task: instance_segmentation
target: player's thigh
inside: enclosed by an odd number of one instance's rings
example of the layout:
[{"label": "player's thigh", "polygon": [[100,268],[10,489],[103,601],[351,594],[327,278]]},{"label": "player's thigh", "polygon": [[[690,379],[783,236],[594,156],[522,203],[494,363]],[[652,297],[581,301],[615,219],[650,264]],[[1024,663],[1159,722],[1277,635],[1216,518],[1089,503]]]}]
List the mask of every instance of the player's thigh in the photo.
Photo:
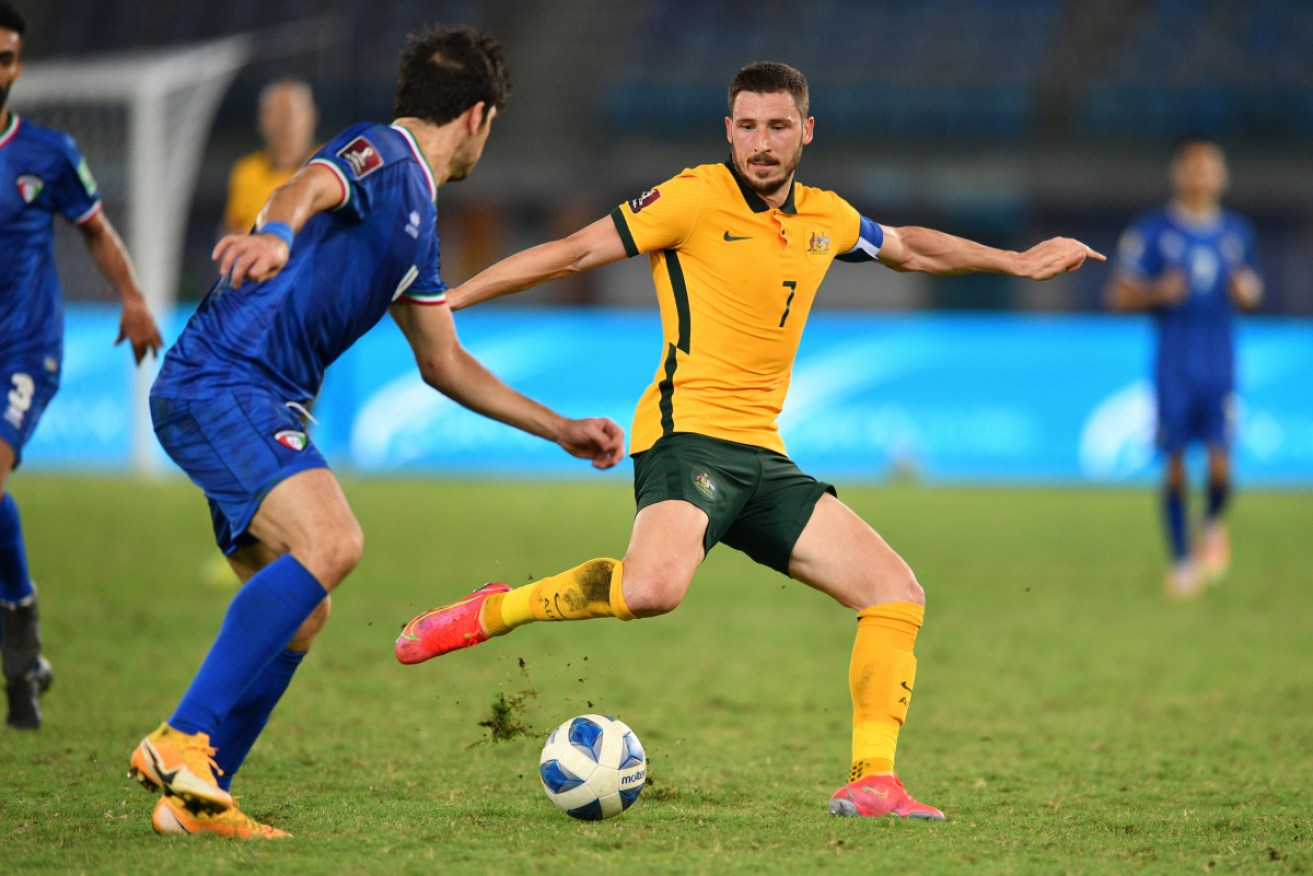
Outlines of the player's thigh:
[{"label": "player's thigh", "polygon": [[1159,449],[1169,455],[1183,451],[1194,437],[1195,429],[1193,411],[1194,405],[1193,392],[1189,386],[1164,387],[1160,386],[1156,395],[1156,430],[1155,441]]},{"label": "player's thigh", "polygon": [[[277,557],[292,551],[326,587],[332,587],[359,557],[360,530],[327,464],[305,434],[299,414],[283,401],[252,387],[202,400],[151,397],[151,410],[156,434],[167,453],[207,495],[217,542],[226,555],[260,540]],[[288,510],[275,494],[303,496],[300,510]]]},{"label": "player's thigh", "polygon": [[821,496],[791,555],[789,575],[831,596],[845,606],[858,610],[883,602],[900,601],[924,604],[924,594],[907,564],[872,527],[836,497],[827,493]]},{"label": "player's thigh", "polygon": [[1213,390],[1202,394],[1199,402],[1198,421],[1198,438],[1209,448],[1210,452],[1227,452],[1233,443],[1235,430],[1237,405],[1235,394],[1228,390]]},{"label": "player's thigh", "polygon": [[707,553],[724,537],[758,487],[760,468],[756,449],[692,433],[677,433],[660,438],[650,449],[636,455],[634,461],[634,490],[636,507],[640,513],[650,506],[677,499],[703,511],[701,554]]},{"label": "player's thigh", "polygon": [[328,468],[312,468],[295,473],[273,486],[264,497],[249,525],[249,533],[277,554],[292,553],[327,588],[334,586],[355,566],[363,549],[363,535],[337,479]]},{"label": "player's thigh", "polygon": [[631,611],[640,616],[672,610],[683,598],[697,568],[705,557],[703,542],[708,520],[706,512],[689,502],[679,499],[669,499],[647,505],[638,511],[624,559],[622,586],[626,603]]},{"label": "player's thigh", "polygon": [[4,495],[8,477],[15,463],[15,454],[14,450],[4,438],[0,438],[0,498]]},{"label": "player's thigh", "polygon": [[0,459],[0,489],[9,471],[21,464],[23,449],[34,433],[41,416],[58,389],[58,377],[44,366],[47,358],[24,354],[11,359],[0,360],[0,442],[8,446],[8,453]]}]

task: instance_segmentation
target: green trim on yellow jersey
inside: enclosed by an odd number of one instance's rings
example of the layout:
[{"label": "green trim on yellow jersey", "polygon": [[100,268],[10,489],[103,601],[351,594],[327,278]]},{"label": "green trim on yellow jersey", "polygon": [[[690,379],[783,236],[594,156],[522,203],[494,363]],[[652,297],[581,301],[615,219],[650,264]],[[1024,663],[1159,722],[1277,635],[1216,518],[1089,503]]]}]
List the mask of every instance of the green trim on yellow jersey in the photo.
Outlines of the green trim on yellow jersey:
[{"label": "green trim on yellow jersey", "polygon": [[666,434],[691,433],[785,453],[776,422],[787,392],[802,331],[821,282],[835,256],[852,248],[859,238],[861,218],[857,211],[832,192],[793,183],[787,199],[778,208],[770,205],[748,187],[728,162],[691,167],[618,207],[610,214],[628,254],[647,253],[661,316],[663,347],[653,378],[638,403],[631,431],[631,453],[641,453]]},{"label": "green trim on yellow jersey", "polygon": [[620,207],[616,207],[610,214],[624,245],[627,256],[631,258],[638,255],[639,251],[633,239],[632,235],[624,218]]}]

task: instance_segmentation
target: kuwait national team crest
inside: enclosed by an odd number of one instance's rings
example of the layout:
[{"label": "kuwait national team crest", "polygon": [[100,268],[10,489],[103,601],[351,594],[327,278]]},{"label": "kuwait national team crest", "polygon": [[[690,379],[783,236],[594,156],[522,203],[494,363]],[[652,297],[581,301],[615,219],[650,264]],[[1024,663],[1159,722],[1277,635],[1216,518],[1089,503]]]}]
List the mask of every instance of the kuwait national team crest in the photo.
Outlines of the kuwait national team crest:
[{"label": "kuwait national team crest", "polygon": [[31,204],[40,194],[44,187],[44,181],[40,178],[34,175],[28,174],[23,174],[18,177],[16,181],[16,186],[25,204]]},{"label": "kuwait national team crest", "polygon": [[644,192],[635,199],[631,199],[628,203],[632,212],[636,214],[656,201],[662,196],[659,189],[654,188]]},{"label": "kuwait national team crest", "polygon": [[295,451],[299,451],[304,450],[308,443],[307,435],[304,431],[294,430],[281,430],[275,433],[274,437],[279,443],[288,448]]}]

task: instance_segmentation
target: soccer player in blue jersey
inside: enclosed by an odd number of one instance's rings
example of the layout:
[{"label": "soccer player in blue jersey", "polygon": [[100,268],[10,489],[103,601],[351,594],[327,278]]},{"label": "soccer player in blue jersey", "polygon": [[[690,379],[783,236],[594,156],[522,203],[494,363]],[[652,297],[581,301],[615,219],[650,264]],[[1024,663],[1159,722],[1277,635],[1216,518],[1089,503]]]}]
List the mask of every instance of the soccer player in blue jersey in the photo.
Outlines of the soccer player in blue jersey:
[{"label": "soccer player in blue jersey", "polygon": [[438,29],[412,38],[402,56],[393,123],[354,125],[330,140],[293,178],[270,195],[251,234],[225,236],[214,249],[222,278],[212,287],[165,360],[150,397],[156,433],[169,455],[206,491],[217,541],[244,584],[235,596],[212,648],[172,716],[138,745],[130,759],[131,776],[162,794],[152,821],[158,833],[212,833],[243,837],[280,837],[285,833],[242,814],[228,791],[231,781],[328,615],[330,594],[362,556],[362,533],[341,488],[305,432],[305,408],[319,391],[325,369],[389,311],[408,340],[424,381],[467,408],[557,443],[600,469],[615,465],[623,455],[623,432],[609,419],[566,419],[504,385],[464,350],[457,338],[440,274],[435,202],[439,184],[464,178],[476,164],[511,84],[498,42],[468,29]]},{"label": "soccer player in blue jersey", "polygon": [[22,451],[59,386],[63,347],[63,300],[54,260],[53,236],[56,213],[76,225],[98,268],[119,292],[123,305],[118,342],[129,340],[137,363],[163,344],[137,282],[129,256],[110,221],[105,217],[95,181],[71,136],[36,124],[8,109],[8,94],[22,72],[21,52],[26,28],[24,17],[10,3],[0,0],[0,259],[4,260],[0,275],[0,639],[8,705],[7,725],[24,730],[41,727],[39,697],[51,683],[50,665],[41,654],[36,592],[29,573],[17,502],[5,487],[9,474],[21,461]]},{"label": "soccer player in blue jersey", "polygon": [[[1235,417],[1235,324],[1237,312],[1257,309],[1264,287],[1256,264],[1254,231],[1247,220],[1221,207],[1220,200],[1229,179],[1224,154],[1218,144],[1206,138],[1191,137],[1179,142],[1169,168],[1174,195],[1169,204],[1137,218],[1121,239],[1117,268],[1108,294],[1115,309],[1150,312],[1157,331],[1155,374],[1159,445],[1167,457],[1163,505],[1172,558],[1165,586],[1170,597],[1191,598],[1225,571],[1231,554],[1223,516],[1232,489],[1229,456]],[[1185,450],[1194,441],[1205,445],[1208,461],[1207,494],[1198,549],[1192,555],[1188,527]]]}]

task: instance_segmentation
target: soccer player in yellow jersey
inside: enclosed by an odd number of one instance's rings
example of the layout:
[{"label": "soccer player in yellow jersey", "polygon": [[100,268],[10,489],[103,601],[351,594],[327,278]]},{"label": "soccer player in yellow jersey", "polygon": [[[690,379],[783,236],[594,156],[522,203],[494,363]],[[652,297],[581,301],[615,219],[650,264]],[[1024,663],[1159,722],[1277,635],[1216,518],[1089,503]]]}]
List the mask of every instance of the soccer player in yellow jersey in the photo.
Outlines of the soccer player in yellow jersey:
[{"label": "soccer player in yellow jersey", "polygon": [[599,558],[518,589],[490,583],[457,602],[422,613],[405,627],[395,646],[399,661],[411,664],[481,642],[532,621],[652,617],[678,607],[707,551],[720,541],[834,598],[858,616],[849,676],[854,711],[851,773],[828,803],[831,814],[944,819],[941,811],[912,799],[894,772],[895,748],[915,684],[914,642],[923,619],[925,595],[910,568],[876,532],[836,497],[834,488],[805,474],[786,456],[777,424],[800,337],[821,280],[833,260],[880,262],[896,270],[949,274],[992,272],[1043,280],[1104,257],[1078,241],[1055,237],[1020,253],[999,250],[926,228],[879,226],[833,193],[794,183],[794,173],[813,132],[806,79],[797,70],[779,63],[755,63],[740,70],[730,87],[726,132],[732,160],[685,170],[574,234],[509,257],[448,293],[453,306],[462,307],[641,253],[649,254],[666,343],[654,379],[638,403],[631,433],[637,509],[630,543],[622,560]]},{"label": "soccer player in yellow jersey", "polygon": [[317,110],[310,86],[301,80],[285,79],[269,83],[260,92],[257,124],[265,147],[238,160],[230,170],[224,216],[225,233],[244,234],[251,230],[260,211],[273,190],[289,181],[315,151],[314,138],[317,121]]}]

